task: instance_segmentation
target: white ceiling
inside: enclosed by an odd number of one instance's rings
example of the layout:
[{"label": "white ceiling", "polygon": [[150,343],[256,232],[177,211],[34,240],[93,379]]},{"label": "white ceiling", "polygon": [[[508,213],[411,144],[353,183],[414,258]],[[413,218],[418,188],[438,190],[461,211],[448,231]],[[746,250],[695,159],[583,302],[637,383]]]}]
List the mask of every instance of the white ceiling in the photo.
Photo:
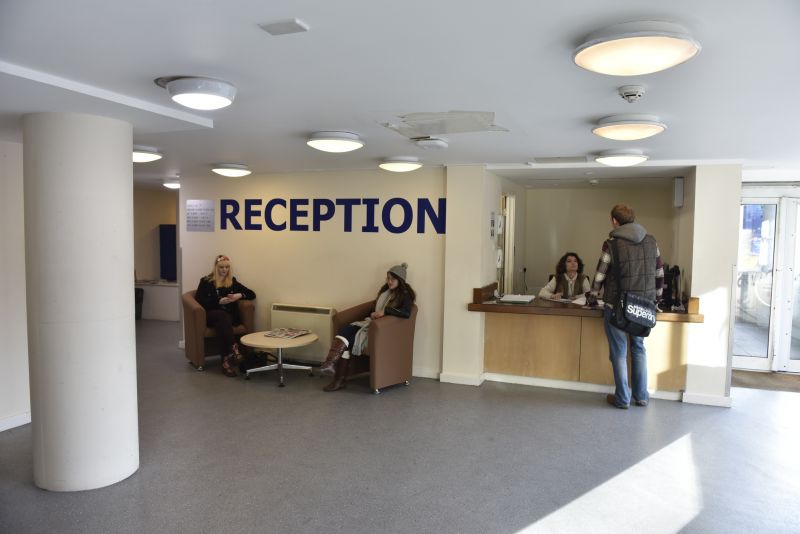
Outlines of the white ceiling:
[{"label": "white ceiling", "polygon": [[[407,0],[399,3],[316,0],[188,0],[117,2],[105,0],[0,1],[0,140],[22,140],[18,122],[24,112],[75,111],[121,118],[134,124],[134,142],[161,148],[165,159],[133,168],[138,183],[153,183],[180,173],[183,180],[208,175],[211,163],[245,163],[258,173],[324,169],[374,168],[382,157],[417,156],[427,165],[487,163],[500,174],[519,180],[564,178],[564,170],[526,166],[534,157],[586,156],[602,150],[627,147],[644,149],[651,157],[650,167],[662,167],[661,178],[698,162],[737,162],[766,176],[772,172],[800,180],[800,110],[797,93],[800,82],[800,2],[795,0],[745,1],[572,0],[568,2],[520,1]],[[696,58],[671,70],[639,77],[610,77],[585,71],[572,64],[572,51],[588,33],[611,24],[644,19],[665,20],[685,25],[704,48]],[[380,124],[411,112],[490,111],[507,131],[451,134],[448,150],[424,150]],[[201,75],[227,80],[239,87],[235,103],[216,112],[193,112],[173,103],[153,79],[172,75]],[[592,123],[604,116],[619,113],[646,113],[660,116],[670,128],[655,138],[629,143],[604,140],[590,133]],[[367,143],[362,150],[335,156],[306,147],[305,137],[317,130],[344,130],[359,133]],[[257,25],[297,17],[310,25],[310,32],[272,37]],[[633,176],[655,172],[608,170],[591,163],[571,172],[575,180],[594,170],[604,176]],[[648,89],[640,103],[628,104],[617,95],[617,87],[635,82]]]}]

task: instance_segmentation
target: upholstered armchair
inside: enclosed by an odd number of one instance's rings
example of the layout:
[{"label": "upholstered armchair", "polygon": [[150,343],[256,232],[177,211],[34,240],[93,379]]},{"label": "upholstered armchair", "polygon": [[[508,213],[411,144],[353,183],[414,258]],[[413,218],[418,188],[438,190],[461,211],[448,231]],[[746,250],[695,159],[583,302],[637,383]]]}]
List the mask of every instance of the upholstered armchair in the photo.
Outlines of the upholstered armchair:
[{"label": "upholstered armchair", "polygon": [[[195,299],[195,290],[183,293],[182,298],[184,317],[184,329],[185,355],[188,361],[199,371],[203,371],[206,356],[220,354],[214,329],[206,326],[206,311]],[[234,327],[234,334],[238,337],[254,331],[255,300],[239,300],[238,304],[242,324]]]},{"label": "upholstered armchair", "polygon": [[[407,386],[412,376],[413,347],[417,306],[413,305],[409,319],[387,315],[372,322],[368,331],[368,342],[365,356],[352,356],[347,377],[369,372],[370,389],[377,395],[381,389],[388,386],[403,383]],[[341,326],[366,318],[374,308],[375,301],[371,301],[337,312],[334,318],[334,327],[337,332]]]}]

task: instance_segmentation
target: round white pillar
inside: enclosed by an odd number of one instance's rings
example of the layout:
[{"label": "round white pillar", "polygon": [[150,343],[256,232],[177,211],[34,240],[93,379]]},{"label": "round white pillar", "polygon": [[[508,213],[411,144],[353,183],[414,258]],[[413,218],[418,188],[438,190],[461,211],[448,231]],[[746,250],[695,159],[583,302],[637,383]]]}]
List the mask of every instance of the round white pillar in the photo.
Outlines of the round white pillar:
[{"label": "round white pillar", "polygon": [[35,484],[41,488],[58,491],[75,491],[103,487],[125,479],[139,468],[134,305],[132,126],[126,122],[101,117],[66,113],[37,113],[24,116],[24,194],[28,325]]}]

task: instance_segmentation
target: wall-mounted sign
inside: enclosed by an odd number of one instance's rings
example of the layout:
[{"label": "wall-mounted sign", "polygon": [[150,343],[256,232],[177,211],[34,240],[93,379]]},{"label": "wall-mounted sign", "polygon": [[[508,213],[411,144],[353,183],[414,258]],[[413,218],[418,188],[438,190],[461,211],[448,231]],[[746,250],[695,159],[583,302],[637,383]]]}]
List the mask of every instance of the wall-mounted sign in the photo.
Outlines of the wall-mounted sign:
[{"label": "wall-mounted sign", "polygon": [[186,228],[188,232],[214,232],[215,209],[213,200],[186,200]]},{"label": "wall-mounted sign", "polygon": [[[382,231],[398,234],[413,231],[424,233],[430,228],[438,234],[444,234],[446,227],[446,198],[438,198],[435,203],[425,198],[419,198],[414,201],[396,197],[383,202],[377,198],[339,198],[335,199],[315,198],[300,198],[246,199],[242,202],[232,199],[220,199],[220,230],[258,230],[304,232],[310,231],[319,232],[323,226],[329,227],[336,225],[344,232],[360,231],[366,233],[376,233]],[[333,220],[336,215],[340,216],[338,220]]]}]

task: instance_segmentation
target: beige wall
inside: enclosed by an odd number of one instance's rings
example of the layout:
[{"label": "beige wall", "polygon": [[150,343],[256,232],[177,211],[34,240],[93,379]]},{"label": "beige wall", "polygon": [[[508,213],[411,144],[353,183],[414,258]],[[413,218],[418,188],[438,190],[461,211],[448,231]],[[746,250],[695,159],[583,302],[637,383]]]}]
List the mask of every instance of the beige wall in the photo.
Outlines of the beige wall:
[{"label": "beige wall", "polygon": [[471,301],[473,289],[496,281],[495,240],[490,237],[490,214],[500,212],[500,182],[496,176],[485,171],[483,166],[453,166],[447,168],[448,228],[445,253],[444,282],[443,353],[440,381],[470,385],[479,385],[483,379],[484,314],[467,311],[467,304]]},{"label": "beige wall", "polygon": [[159,224],[176,224],[178,192],[165,189],[157,190],[134,187],[134,261],[137,278],[141,280],[151,280],[160,278],[160,263]]},{"label": "beige wall", "polygon": [[[364,207],[354,208],[353,232],[344,232],[341,207],[333,219],[324,223],[319,232],[300,232],[261,230],[219,230],[219,198],[237,199],[242,206],[245,198],[271,199],[276,198],[378,198],[383,203],[392,197],[402,197],[416,205],[416,198],[428,198],[433,202],[444,197],[444,170],[440,168],[425,168],[412,173],[396,174],[383,171],[315,172],[253,176],[238,180],[219,177],[198,177],[183,179],[180,194],[179,232],[182,249],[182,282],[185,290],[194,289],[201,277],[210,272],[214,256],[223,253],[231,257],[235,276],[257,293],[256,327],[265,330],[269,325],[269,306],[274,302],[330,306],[341,309],[372,299],[383,282],[388,268],[401,262],[408,262],[408,280],[417,292],[419,311],[416,328],[414,362],[414,374],[418,376],[437,376],[441,366],[443,280],[445,235],[436,233],[429,225],[425,234],[418,234],[413,227],[407,233],[393,234],[382,228],[378,233],[364,233],[359,230],[364,221]],[[215,233],[186,232],[184,215],[186,199],[213,199],[217,210]],[[285,213],[281,207],[277,213]]]},{"label": "beige wall", "polygon": [[729,391],[731,363],[729,356],[729,346],[733,319],[731,313],[738,248],[739,221],[741,190],[741,165],[708,165],[696,167],[694,187],[693,255],[691,273],[691,294],[700,298],[700,311],[706,320],[690,330],[686,390],[684,401],[705,404],[730,405]]},{"label": "beige wall", "polygon": [[529,292],[535,292],[547,283],[549,274],[554,273],[557,261],[567,251],[577,252],[585,264],[585,273],[593,277],[603,242],[611,229],[610,210],[616,203],[626,203],[634,208],[637,222],[641,224],[657,239],[664,261],[670,264],[677,263],[673,252],[677,238],[675,234],[675,220],[684,209],[672,208],[672,184],[640,185],[628,183],[623,187],[604,187],[527,189],[525,256],[523,265],[527,267],[527,283]]},{"label": "beige wall", "polygon": [[29,422],[30,418],[30,403],[26,303],[26,281],[23,218],[23,168],[22,145],[17,143],[0,142],[0,237],[0,251],[6,283],[0,285],[0,302],[5,304],[0,310],[0,338],[3,344],[0,355],[0,431]]}]

